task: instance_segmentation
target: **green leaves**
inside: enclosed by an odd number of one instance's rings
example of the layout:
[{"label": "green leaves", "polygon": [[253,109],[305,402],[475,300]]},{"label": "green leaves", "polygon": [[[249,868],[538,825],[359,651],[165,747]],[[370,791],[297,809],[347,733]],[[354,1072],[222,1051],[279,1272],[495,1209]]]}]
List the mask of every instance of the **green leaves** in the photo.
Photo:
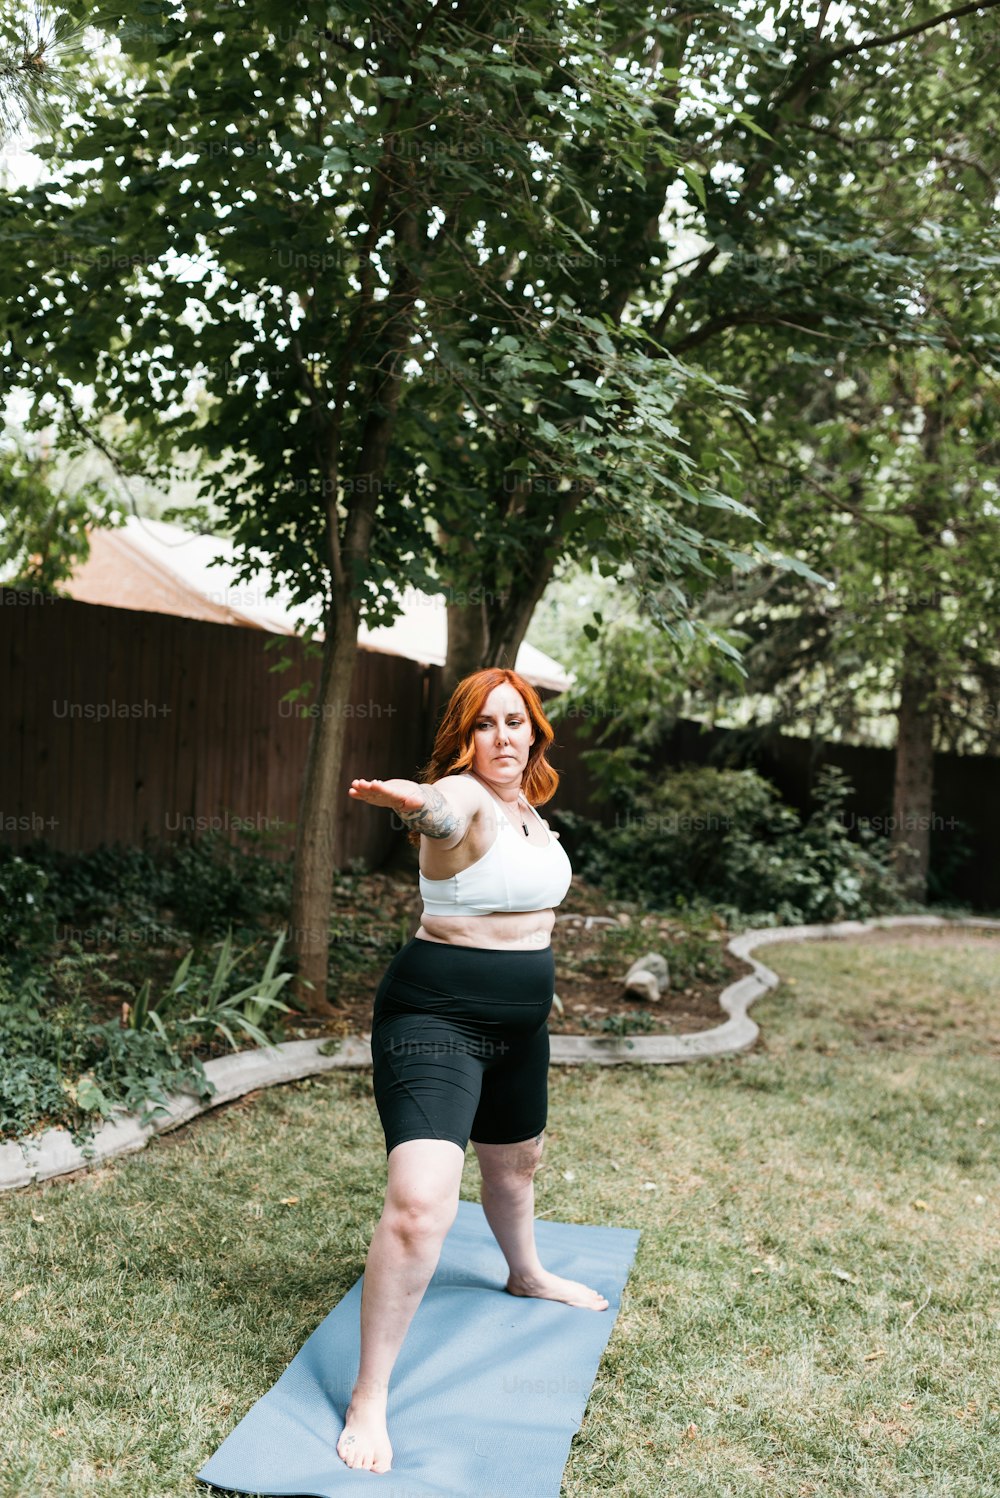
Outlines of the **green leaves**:
[{"label": "green leaves", "polygon": [[764,543],[759,541],[754,544],[754,551],[769,565],[794,574],[829,589],[834,586],[830,578],[818,573],[805,562],[793,556],[776,552]]},{"label": "green leaves", "polygon": [[240,1048],[235,1032],[240,1032],[258,1045],[269,1046],[271,1042],[259,1025],[268,1010],[291,1011],[277,996],[282,987],[291,980],[292,972],[277,972],[286,936],[285,930],[278,933],[260,978],[231,994],[232,974],[248,953],[234,955],[231,926],[221,944],[215,967],[204,994],[191,982],[190,971],[194,953],[193,947],[183,958],[155,1010],[150,1005],[151,981],[145,982],[128,1017],[128,1027],[139,1032],[153,1026],[167,1043],[171,1034],[190,1031],[211,1037],[217,1032],[223,1035],[234,1050]]},{"label": "green leaves", "polygon": [[682,173],[685,179],[694,192],[703,207],[707,207],[705,188],[702,175],[691,163],[687,162],[682,165]]},{"label": "green leaves", "polygon": [[324,168],[333,173],[353,171],[354,161],[350,153],[341,146],[331,148],[324,153],[323,160]]},{"label": "green leaves", "polygon": [[[530,585],[554,554],[634,570],[636,596],[657,626],[691,629],[685,613],[710,581],[767,568],[817,589],[825,503],[799,492],[788,537],[769,460],[798,463],[797,441],[820,433],[818,481],[838,495],[836,436],[820,422],[796,429],[797,400],[841,357],[858,364],[891,347],[944,346],[958,324],[988,363],[996,347],[996,309],[973,289],[989,280],[997,255],[966,179],[987,146],[988,113],[966,85],[983,59],[981,17],[956,21],[964,43],[929,69],[919,36],[894,48],[891,72],[879,47],[818,66],[849,26],[827,16],[822,35],[759,4],[665,20],[619,7],[554,11],[539,0],[475,26],[451,11],[419,29],[395,9],[347,0],[315,22],[268,2],[240,12],[215,0],[193,12],[116,6],[101,15],[109,35],[148,22],[156,44],[87,78],[87,111],[62,116],[39,186],[0,199],[0,378],[35,394],[29,427],[52,423],[70,441],[69,381],[91,384],[97,418],[128,432],[148,481],[167,480],[174,449],[202,455],[197,502],[209,507],[303,599],[331,594],[329,513],[345,541],[351,516],[374,520],[371,545],[354,554],[338,582],[376,616],[393,610],[389,588],[429,576],[491,575],[496,596]],[[944,307],[949,280],[923,278],[958,265],[969,301]],[[860,35],[879,35],[879,9],[864,3],[850,21]],[[913,541],[897,517],[879,533],[895,544]],[[951,139],[953,166],[933,152],[938,130]],[[743,549],[765,527],[769,550]]]},{"label": "green leaves", "polygon": [[99,1112],[106,1117],[111,1114],[111,1106],[105,1094],[90,1075],[83,1075],[78,1079],[75,1089],[75,1100],[80,1109],[85,1113],[95,1111]]}]

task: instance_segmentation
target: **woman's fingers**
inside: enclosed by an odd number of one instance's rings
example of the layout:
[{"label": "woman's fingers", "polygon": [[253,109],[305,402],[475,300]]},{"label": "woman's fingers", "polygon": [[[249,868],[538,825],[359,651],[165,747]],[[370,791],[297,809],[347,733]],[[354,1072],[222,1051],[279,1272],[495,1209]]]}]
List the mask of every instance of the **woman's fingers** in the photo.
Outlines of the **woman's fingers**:
[{"label": "woman's fingers", "polygon": [[389,804],[396,799],[390,796],[388,792],[376,785],[365,782],[359,782],[349,787],[349,793],[355,797],[378,804]]}]

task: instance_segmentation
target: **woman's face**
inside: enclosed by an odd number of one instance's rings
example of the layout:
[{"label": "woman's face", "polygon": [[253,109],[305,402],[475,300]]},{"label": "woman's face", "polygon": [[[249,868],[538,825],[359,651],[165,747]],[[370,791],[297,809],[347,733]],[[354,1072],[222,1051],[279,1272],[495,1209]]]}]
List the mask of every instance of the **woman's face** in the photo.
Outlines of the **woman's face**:
[{"label": "woman's face", "polygon": [[474,758],[471,768],[483,779],[501,785],[521,785],[535,735],[534,728],[521,695],[508,683],[501,683],[489,694],[474,724]]}]

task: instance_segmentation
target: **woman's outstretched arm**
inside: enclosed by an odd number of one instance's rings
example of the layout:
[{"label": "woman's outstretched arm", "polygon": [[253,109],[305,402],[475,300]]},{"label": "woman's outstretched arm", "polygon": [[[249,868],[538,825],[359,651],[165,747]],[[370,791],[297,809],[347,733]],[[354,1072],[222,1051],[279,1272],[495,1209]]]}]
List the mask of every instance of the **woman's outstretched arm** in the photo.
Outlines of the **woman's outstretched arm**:
[{"label": "woman's outstretched arm", "polygon": [[349,795],[373,805],[386,807],[394,811],[406,825],[433,839],[459,841],[464,836],[470,817],[456,802],[456,794],[450,786],[446,795],[437,785],[424,785],[405,779],[375,780],[354,779],[349,788]]}]

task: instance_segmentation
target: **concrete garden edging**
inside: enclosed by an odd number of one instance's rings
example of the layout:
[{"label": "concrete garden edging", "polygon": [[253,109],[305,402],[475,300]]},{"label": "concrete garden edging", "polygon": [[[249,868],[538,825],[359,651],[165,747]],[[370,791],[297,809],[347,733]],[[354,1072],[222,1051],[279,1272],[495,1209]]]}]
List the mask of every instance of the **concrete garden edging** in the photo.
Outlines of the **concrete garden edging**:
[{"label": "concrete garden edging", "polygon": [[[202,1113],[258,1089],[341,1068],[371,1067],[370,1042],[350,1035],[327,1055],[320,1049],[333,1043],[327,1037],[238,1052],[205,1062],[205,1074],[218,1090],[206,1103],[187,1093],[169,1097],[166,1111],[142,1126],[138,1115],[121,1109],[94,1134],[89,1155],[73,1143],[68,1130],[58,1127],[0,1145],[0,1191],[15,1189],[102,1163],[110,1158],[143,1149],[153,1135],[168,1132]],[[733,936],[726,950],[748,962],[754,971],[730,984],[718,998],[728,1020],[710,1030],[688,1034],[620,1037],[551,1036],[550,1048],[552,1064],[671,1064],[738,1053],[752,1046],[760,1030],[746,1011],[763,992],[779,985],[778,975],[749,954],[757,947],[779,942],[847,937],[886,927],[977,928],[1000,930],[1000,919],[903,915],[837,923],[751,929]]]}]

